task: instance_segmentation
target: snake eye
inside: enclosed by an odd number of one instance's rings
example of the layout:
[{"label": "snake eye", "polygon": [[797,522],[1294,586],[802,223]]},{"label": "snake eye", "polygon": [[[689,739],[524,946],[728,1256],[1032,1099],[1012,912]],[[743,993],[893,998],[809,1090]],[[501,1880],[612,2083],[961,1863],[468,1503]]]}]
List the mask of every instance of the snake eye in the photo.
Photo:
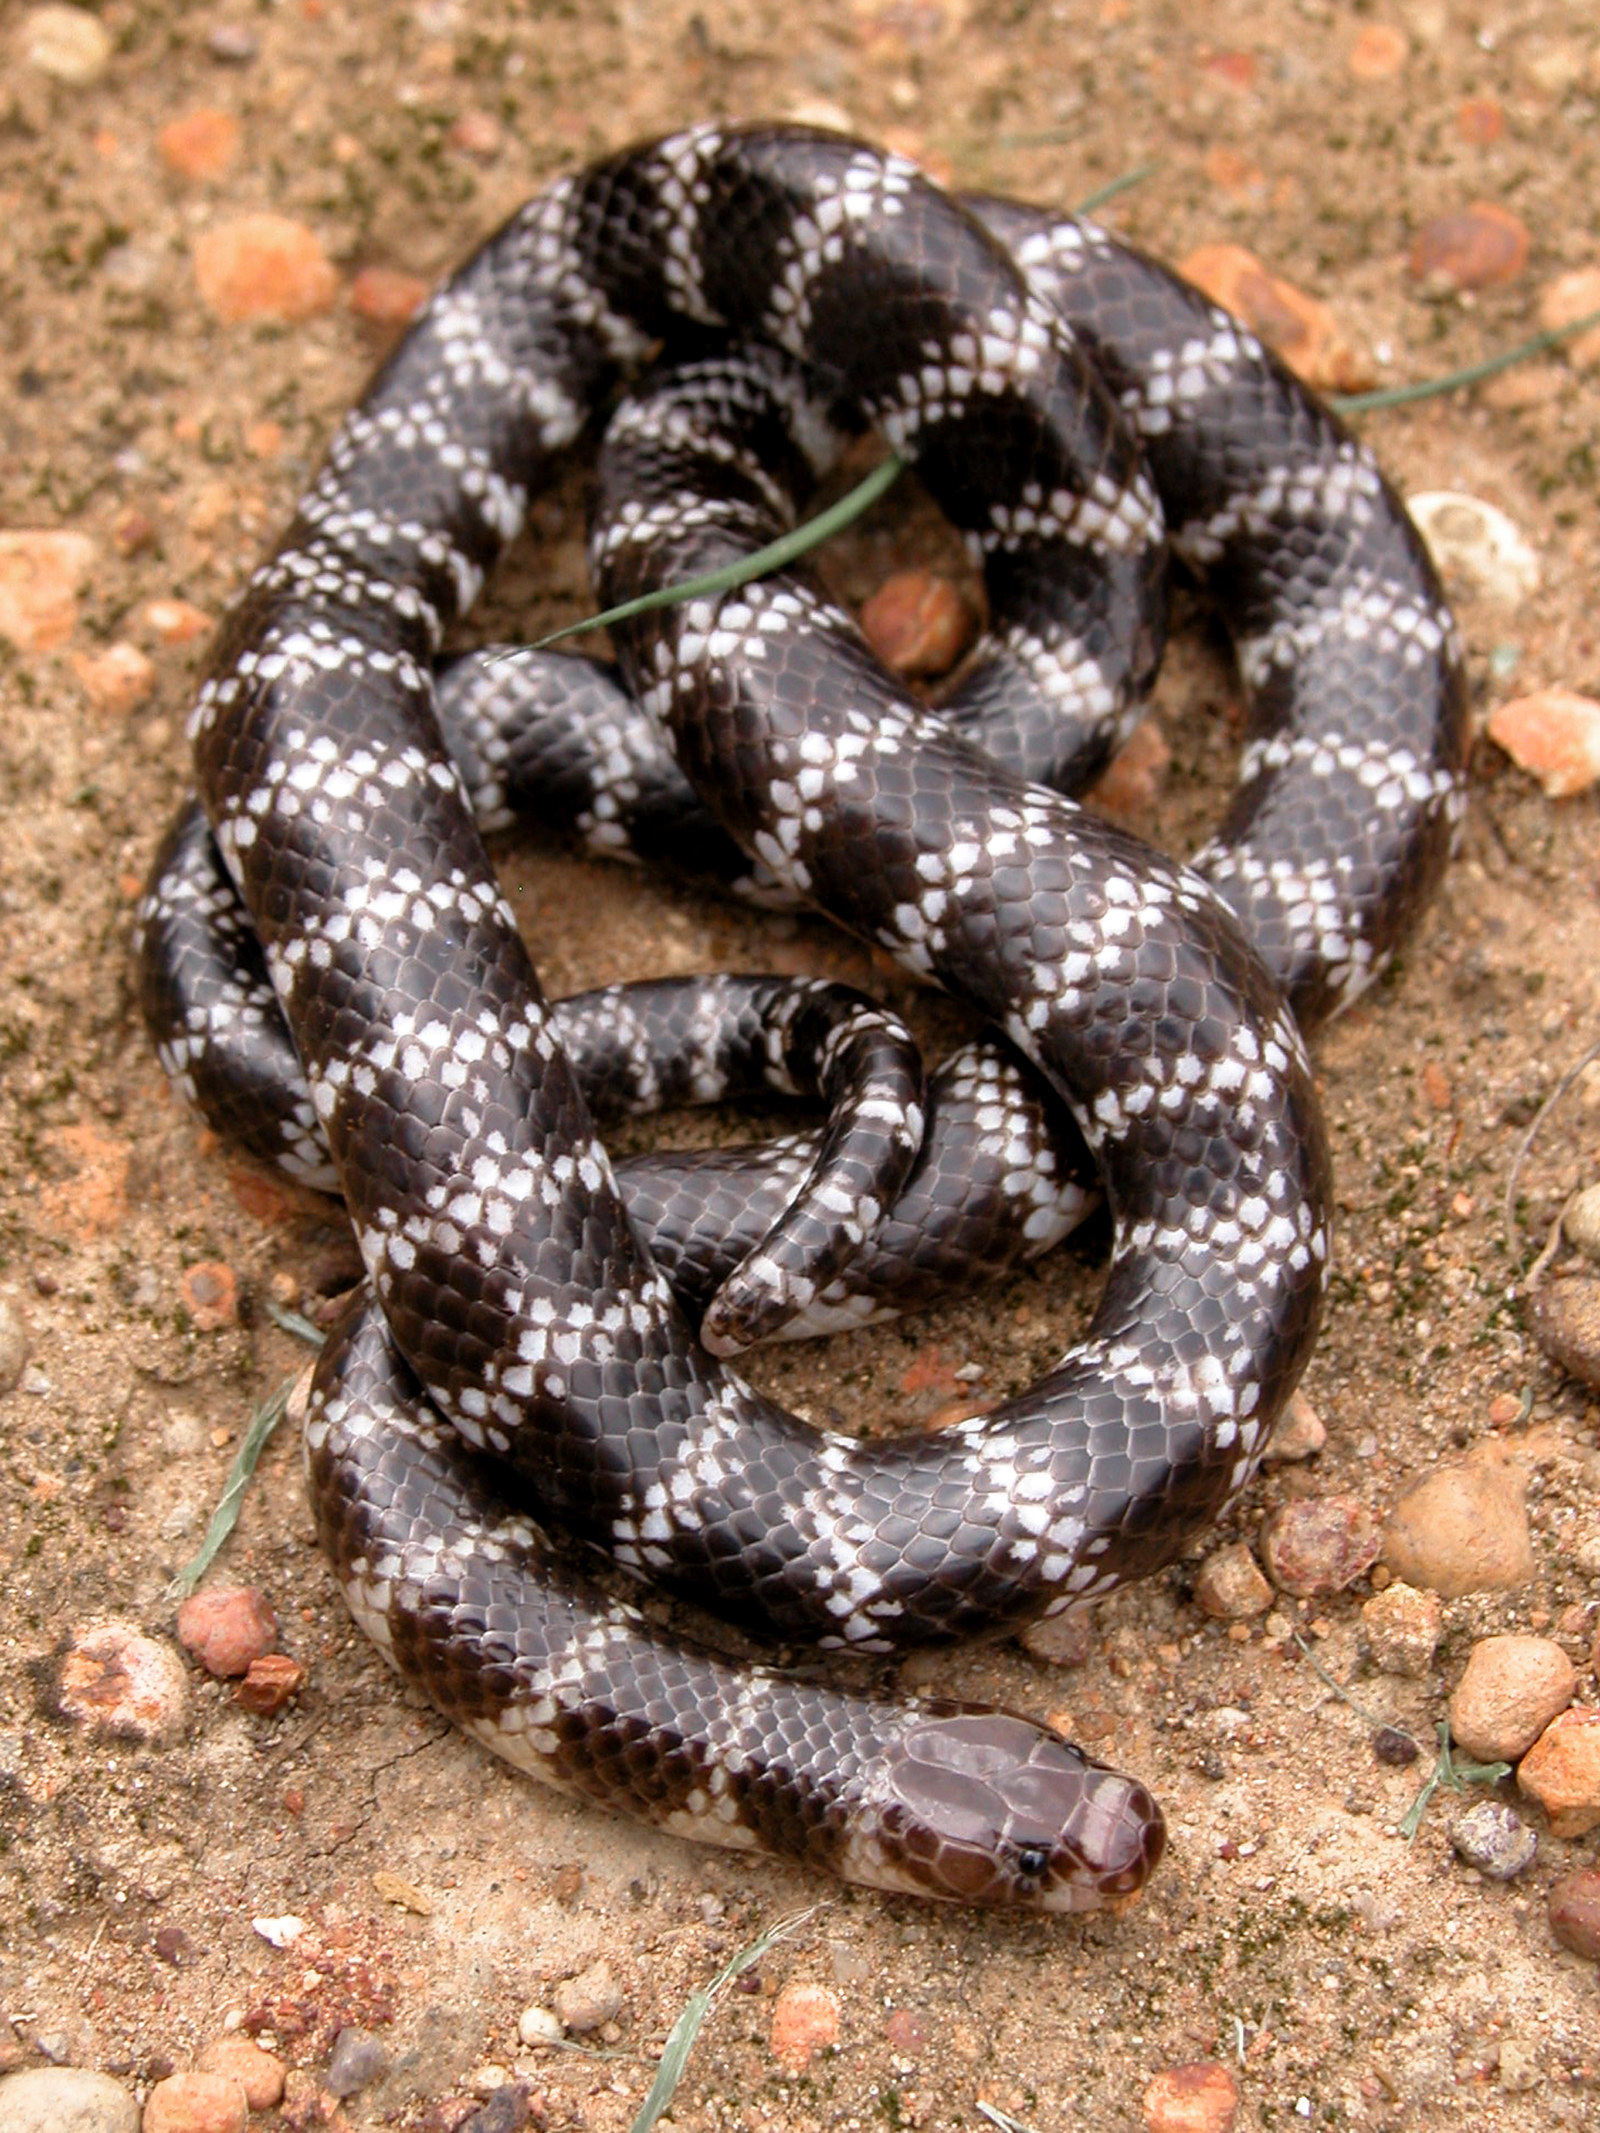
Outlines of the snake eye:
[{"label": "snake eye", "polygon": [[1048,1868],[1050,1859],[1049,1849],[1042,1845],[1032,1844],[1020,1847],[1017,1853],[1016,1863],[1019,1874],[1030,1879],[1041,1878]]}]

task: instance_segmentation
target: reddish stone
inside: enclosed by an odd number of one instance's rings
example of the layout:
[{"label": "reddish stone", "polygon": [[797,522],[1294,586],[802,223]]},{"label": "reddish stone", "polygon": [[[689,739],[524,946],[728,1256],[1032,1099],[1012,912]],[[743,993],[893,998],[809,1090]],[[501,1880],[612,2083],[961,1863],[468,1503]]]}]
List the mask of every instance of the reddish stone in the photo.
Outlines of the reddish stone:
[{"label": "reddish stone", "polygon": [[148,602],[143,612],[145,625],[153,636],[162,644],[183,644],[207,634],[213,626],[212,619],[206,612],[186,600],[174,598],[159,598]]},{"label": "reddish stone", "polygon": [[269,1654],[252,1661],[243,1679],[235,1688],[235,1699],[247,1710],[258,1716],[273,1716],[283,1709],[299,1692],[305,1681],[305,1669],[300,1663],[282,1654]]},{"label": "reddish stone", "polygon": [[170,122],[158,135],[158,149],[163,161],[175,174],[195,181],[222,177],[234,162],[239,147],[239,124],[231,113],[212,107],[202,107]]},{"label": "reddish stone", "polygon": [[249,2108],[243,2088],[231,2075],[212,2072],[177,2073],[154,2085],[145,2106],[142,2123],[143,2133],[245,2133]]},{"label": "reddish stone", "polygon": [[1600,1869],[1584,1866],[1565,1875],[1551,1889],[1548,1902],[1548,1918],[1554,1938],[1567,1950],[1591,1961],[1600,1961]]},{"label": "reddish stone", "polygon": [[232,1271],[224,1262],[201,1262],[186,1269],[179,1284],[182,1301],[196,1328],[201,1331],[215,1331],[235,1323],[238,1315],[237,1281]]},{"label": "reddish stone", "polygon": [[1226,242],[1200,246],[1180,264],[1181,274],[1266,340],[1304,380],[1320,390],[1355,391],[1373,383],[1371,359],[1343,332],[1329,307],[1273,273],[1249,250]]},{"label": "reddish stone", "polygon": [[219,1678],[235,1678],[245,1675],[252,1664],[274,1649],[278,1633],[278,1618],[271,1604],[256,1588],[245,1586],[217,1586],[195,1593],[180,1605],[177,1621],[178,1641],[206,1671]]},{"label": "reddish stone", "polygon": [[200,232],[194,244],[194,268],[200,293],[208,308],[225,324],[265,318],[295,323],[332,308],[339,280],[313,231],[281,215],[264,212],[239,217]]},{"label": "reddish stone", "polygon": [[1371,1509],[1354,1497],[1335,1495],[1289,1503],[1272,1514],[1261,1529],[1261,1551],[1266,1570],[1279,1589],[1301,1598],[1328,1595],[1345,1589],[1364,1574],[1378,1558],[1382,1545],[1382,1532]]},{"label": "reddish stone", "polygon": [[1537,778],[1548,796],[1565,799],[1585,790],[1600,778],[1600,701],[1560,688],[1549,688],[1496,707],[1486,723],[1489,736],[1522,769]]},{"label": "reddish stone", "polygon": [[892,670],[911,677],[936,677],[949,671],[963,655],[975,635],[976,619],[957,587],[946,578],[924,570],[909,570],[892,575],[864,605],[860,614],[861,627],[875,653]]},{"label": "reddish stone", "polygon": [[1402,32],[1390,25],[1375,23],[1363,27],[1349,51],[1347,62],[1350,72],[1358,81],[1371,82],[1393,78],[1402,71],[1409,53],[1408,43]]},{"label": "reddish stone", "polygon": [[800,1979],[785,1985],[774,2003],[770,2029],[770,2049],[778,2064],[793,2074],[803,2071],[821,2051],[838,2045],[841,2031],[839,1996],[829,1987]]},{"label": "reddish stone", "polygon": [[1463,139],[1474,145],[1483,146],[1491,145],[1500,139],[1504,130],[1504,116],[1502,108],[1496,99],[1488,96],[1463,100],[1457,111],[1457,128]]},{"label": "reddish stone", "polygon": [[1144,2116],[1149,2133],[1226,2133],[1234,2124],[1240,2101],[1239,2083],[1233,2071],[1220,2061],[1205,2060],[1165,2069],[1146,2089],[1143,2100]]},{"label": "reddish stone", "polygon": [[349,297],[351,309],[359,316],[374,324],[397,327],[408,324],[429,295],[429,284],[415,276],[396,269],[374,266],[361,270],[351,283]]},{"label": "reddish stone", "polygon": [[1410,270],[1415,277],[1458,289],[1481,289],[1508,285],[1522,274],[1530,253],[1530,237],[1525,225],[1513,214],[1489,202],[1479,202],[1429,222],[1415,239],[1410,256]]},{"label": "reddish stone", "polygon": [[24,652],[52,650],[68,639],[77,621],[76,596],[87,579],[95,559],[95,544],[84,534],[56,530],[0,530],[0,636]]},{"label": "reddish stone", "polygon": [[124,715],[147,700],[155,688],[156,670],[147,656],[132,645],[118,640],[96,653],[75,653],[70,662],[92,706],[99,711]]},{"label": "reddish stone", "polygon": [[62,1712],[97,1733],[120,1739],[156,1741],[172,1738],[181,1727],[186,1710],[187,1683],[182,1664],[170,1648],[147,1637],[132,1623],[113,1619],[84,1630],[75,1637],[63,1661],[58,1686],[58,1702]]}]

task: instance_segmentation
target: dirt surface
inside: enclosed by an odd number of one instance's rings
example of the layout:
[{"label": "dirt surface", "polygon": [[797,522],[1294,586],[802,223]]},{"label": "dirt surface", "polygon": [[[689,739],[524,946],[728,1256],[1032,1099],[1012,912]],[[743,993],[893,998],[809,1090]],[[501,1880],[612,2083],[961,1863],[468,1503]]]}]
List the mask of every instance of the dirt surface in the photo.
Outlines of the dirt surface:
[{"label": "dirt surface", "polygon": [[[1591,1702],[1597,1408],[1533,1347],[1499,1210],[1510,1159],[1536,1106],[1595,1033],[1600,994],[1595,797],[1554,804],[1480,742],[1463,856],[1400,970],[1316,1048],[1339,1174],[1338,1275],[1307,1390],[1330,1430],[1319,1459],[1260,1480],[1228,1539],[1295,1494],[1350,1492],[1383,1514],[1406,1480],[1496,1432],[1525,1449],[1537,1576],[1506,1597],[1449,1602],[1439,1659],[1419,1683],[1376,1674],[1361,1652],[1358,1588],[1232,1637],[1193,1604],[1194,1570],[1219,1537],[1097,1613],[1086,1661],[1067,1671],[1004,1645],[918,1667],[919,1681],[1049,1714],[1157,1789],[1171,1818],[1171,1854],[1136,1912],[1091,1924],[983,1920],[835,1890],[777,1866],[707,1853],[542,1793],[494,1766],[401,1688],[349,1624],[314,1545],[294,1446],[271,1448],[222,1568],[268,1592],[308,1683],[287,1713],[256,1719],[196,1675],[182,1737],[164,1748],[97,1742],[57,1713],[58,1654],[73,1629],[109,1613],[171,1638],[170,1578],[196,1545],[251,1408],[304,1358],[264,1302],[314,1295],[338,1261],[337,1228],[215,1145],[169,1098],[129,1000],[130,912],[161,827],[188,782],[181,725],[205,644],[162,642],[147,603],[182,598],[215,618],[292,504],[379,347],[348,301],[294,326],[220,325],[195,288],[196,237],[239,212],[271,208],[315,232],[344,281],[375,264],[432,280],[547,176],[632,137],[704,115],[806,114],[892,142],[958,181],[1070,204],[1148,160],[1158,168],[1108,219],[1168,258],[1225,238],[1323,298],[1389,383],[1470,361],[1531,331],[1541,285],[1594,259],[1600,50],[1587,6],[1402,6],[961,3],[518,6],[323,0],[217,10],[113,0],[102,78],[70,87],[8,57],[0,75],[0,524],[86,534],[95,557],[71,636],[51,652],[1,649],[0,1290],[27,1319],[30,1370],[0,1406],[0,2000],[22,2065],[50,2051],[142,2087],[241,2021],[314,2072],[347,2020],[385,2036],[394,2070],[344,2107],[346,2123],[454,2126],[484,2064],[526,2073],[539,2123],[624,2129],[687,1992],[761,1928],[820,1906],[712,2016],[673,2114],[679,2128],[977,2127],[981,2098],[1035,2129],[1136,2127],[1155,2072],[1214,2053],[1240,2071],[1240,2126],[1532,2128],[1594,2124],[1600,2101],[1595,1971],[1552,1943],[1544,1892],[1593,1846],[1545,1837],[1529,1874],[1495,1887],[1453,1861],[1442,1794],[1410,1846],[1395,1832],[1428,1767],[1391,1768],[1285,1634],[1292,1622],[1367,1708],[1430,1741],[1470,1639],[1488,1629],[1545,1628],[1568,1646]],[[1596,686],[1594,463],[1600,376],[1546,357],[1505,388],[1365,420],[1403,489],[1462,488],[1501,505],[1539,554],[1540,589],[1508,600],[1462,591],[1476,712],[1537,685]],[[816,968],[909,992],[816,923],[764,923],[697,892],[517,841],[500,865],[549,988],[715,966]],[[815,1417],[879,1425],[937,1409],[969,1362],[998,1394],[1051,1360],[1093,1303],[1093,1258],[1071,1253],[955,1310],[761,1364],[760,1380]],[[1174,760],[1138,827],[1182,849],[1226,791],[1238,685],[1200,628],[1182,641],[1156,706]],[[1533,235],[1527,269],[1477,302],[1431,296],[1405,268],[1419,227],[1478,198],[1514,211]],[[602,1953],[623,1988],[622,2012],[591,2053],[529,2053],[516,2017]],[[527,630],[583,611],[577,487],[539,508],[538,546],[513,571]],[[1595,1164],[1599,1090],[1591,1078],[1548,1123],[1524,1179],[1531,1236]],[[771,2053],[774,1996],[796,1980],[837,1995],[839,2043],[793,2075]],[[157,154],[159,129],[201,106],[238,118],[238,156],[216,180],[178,177]],[[72,659],[121,639],[154,661],[154,693],[128,711],[95,703]],[[868,591],[921,525],[901,500],[834,565],[848,591]],[[237,1320],[206,1331],[190,1269],[220,1261],[237,1282]],[[1357,42],[1377,25],[1402,33],[1398,63],[1373,77]],[[251,1926],[288,1913],[308,1930],[283,1952]],[[1464,101],[1500,111],[1498,139],[1471,139]],[[254,55],[215,57],[219,24]]]}]

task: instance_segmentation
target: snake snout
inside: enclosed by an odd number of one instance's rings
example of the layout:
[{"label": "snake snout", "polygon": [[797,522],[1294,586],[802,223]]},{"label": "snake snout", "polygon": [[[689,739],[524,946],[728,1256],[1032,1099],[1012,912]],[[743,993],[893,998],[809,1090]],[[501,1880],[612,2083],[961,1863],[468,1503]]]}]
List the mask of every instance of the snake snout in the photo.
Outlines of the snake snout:
[{"label": "snake snout", "polygon": [[902,1856],[926,1893],[972,1904],[1073,1912],[1118,1907],[1138,1894],[1165,1849],[1165,1824],[1153,1797],[1138,1782],[1102,1766],[1047,1727],[1010,1713],[946,1708],[911,1728],[898,1745],[889,1770]]}]

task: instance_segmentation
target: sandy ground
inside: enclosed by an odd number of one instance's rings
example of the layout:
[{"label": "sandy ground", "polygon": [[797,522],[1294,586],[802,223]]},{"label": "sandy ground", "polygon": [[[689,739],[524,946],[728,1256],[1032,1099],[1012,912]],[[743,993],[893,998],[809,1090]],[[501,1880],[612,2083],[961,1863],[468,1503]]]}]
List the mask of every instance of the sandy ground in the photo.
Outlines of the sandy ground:
[{"label": "sandy ground", "polygon": [[[136,887],[187,777],[181,722],[204,647],[156,638],[146,603],[180,597],[215,617],[290,506],[375,355],[374,329],[344,304],[293,328],[218,324],[196,293],[191,247],[208,224],[268,207],[312,228],[346,277],[371,264],[433,278],[548,175],[629,138],[703,115],[829,114],[960,181],[1068,203],[1150,159],[1158,168],[1110,219],[1165,257],[1231,239],[1328,301],[1389,383],[1471,360],[1530,331],[1540,284],[1592,259],[1600,63],[1587,8],[1391,6],[1406,52],[1387,79],[1360,79],[1351,49],[1378,15],[1326,4],[898,4],[381,7],[367,0],[212,9],[111,0],[109,70],[77,89],[9,63],[0,79],[0,523],[85,533],[97,554],[73,635],[56,653],[1,652],[0,1285],[28,1319],[33,1376],[0,1404],[0,2000],[31,2063],[34,2036],[141,2085],[244,2017],[314,2068],[343,2020],[381,2026],[397,2071],[347,2108],[348,2123],[448,2124],[479,2063],[513,2063],[517,2012],[604,1952],[625,1989],[611,2045],[539,2060],[530,2075],[548,2124],[625,2128],[684,1994],[753,1933],[810,1904],[821,1907],[713,2017],[678,2102],[679,2128],[976,2126],[982,2098],[1038,2129],[1135,2127],[1154,2072],[1213,2052],[1242,2067],[1241,2126],[1533,2128],[1594,2123],[1600,2070],[1594,1971],[1553,1946],[1543,1892],[1588,1847],[1549,1841],[1521,1882],[1491,1887],[1452,1861],[1439,1804],[1409,1847],[1394,1829],[1421,1780],[1375,1761],[1367,1726],[1279,1639],[1232,1640],[1192,1604],[1194,1568],[1217,1540],[1100,1610],[1087,1662],[1063,1672],[1006,1645],[919,1669],[942,1689],[1064,1715],[1087,1743],[1147,1778],[1168,1806],[1171,1856],[1134,1914],[1088,1925],[970,1918],[837,1891],[775,1865],[718,1857],[542,1794],[493,1766],[400,1688],[348,1623],[313,1542],[294,1447],[271,1450],[224,1567],[269,1592],[309,1682],[289,1713],[258,1721],[197,1679],[184,1737],[159,1750],[93,1743],[53,1713],[54,1656],[71,1629],[110,1611],[170,1636],[169,1578],[194,1548],[249,1411],[301,1358],[262,1300],[315,1286],[335,1235],[214,1145],[169,1099],[129,1000],[128,943]],[[1549,1626],[1588,1669],[1597,1410],[1527,1338],[1499,1204],[1513,1147],[1538,1102],[1593,1034],[1600,990],[1594,797],[1554,805],[1482,743],[1463,857],[1400,970],[1317,1046],[1340,1183],[1339,1276],[1306,1388],[1331,1432],[1318,1461],[1259,1482],[1234,1523],[1243,1536],[1290,1493],[1351,1491],[1382,1513],[1407,1478],[1489,1434],[1491,1401],[1525,1394],[1537,1579],[1509,1597],[1451,1603],[1438,1665],[1418,1684],[1372,1674],[1359,1654],[1360,1588],[1314,1610],[1322,1664],[1427,1739],[1474,1633]],[[1547,358],[1510,390],[1368,419],[1365,430],[1404,489],[1465,488],[1506,508],[1541,558],[1541,588],[1512,602],[1462,596],[1476,710],[1546,682],[1594,687],[1596,376]],[[502,851],[503,877],[552,991],[665,969],[775,965],[874,977],[863,956],[813,923],[770,923],[532,841]],[[936,1407],[971,1361],[998,1392],[1052,1358],[1093,1301],[1093,1262],[1068,1254],[957,1310],[762,1364],[761,1380],[818,1418],[880,1423]],[[1157,707],[1174,759],[1145,830],[1182,848],[1226,790],[1235,679],[1198,629],[1180,646]],[[1533,233],[1525,274],[1475,303],[1430,299],[1405,272],[1407,245],[1426,219],[1483,197],[1513,210]],[[541,508],[521,628],[582,611],[576,489]],[[1595,1158],[1596,1112],[1575,1097],[1546,1130],[1524,1184],[1538,1229]],[[791,2077],[768,2044],[773,1995],[796,1979],[838,1994],[840,2043]],[[158,157],[158,130],[201,105],[237,116],[241,152],[216,182],[181,180]],[[150,653],[156,689],[132,712],[95,707],[69,658],[122,638]],[[202,1331],[182,1300],[185,1270],[207,1261],[234,1270],[239,1322]],[[857,537],[837,569],[867,590],[917,525],[902,505]],[[273,1950],[250,1921],[292,1912],[309,1922],[298,1954]],[[449,129],[471,111],[502,129],[494,152],[460,153]],[[1457,117],[1464,99],[1495,99],[1504,132],[1475,144]],[[427,1916],[384,1900],[372,1878],[387,1871],[424,1893]],[[212,56],[219,22],[258,40],[245,65]]]}]

